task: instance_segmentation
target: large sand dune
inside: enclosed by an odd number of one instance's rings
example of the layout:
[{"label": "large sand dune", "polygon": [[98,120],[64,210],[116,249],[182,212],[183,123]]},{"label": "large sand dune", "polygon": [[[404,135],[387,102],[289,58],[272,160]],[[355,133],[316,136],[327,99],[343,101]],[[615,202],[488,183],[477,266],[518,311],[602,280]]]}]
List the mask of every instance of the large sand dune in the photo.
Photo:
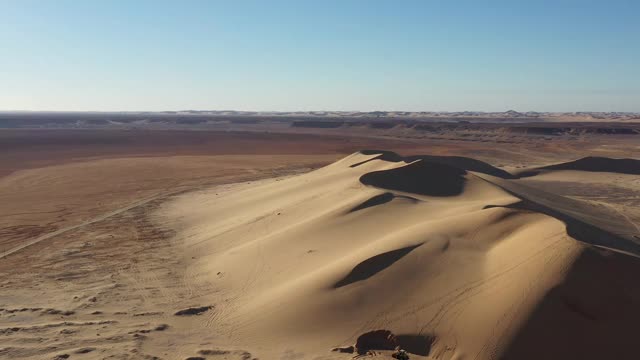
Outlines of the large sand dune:
[{"label": "large sand dune", "polygon": [[515,157],[513,162],[494,161],[477,152],[478,157],[501,167],[460,155],[472,153],[429,149],[431,155],[403,156],[387,151],[362,151],[319,169],[338,155],[241,155],[104,158],[59,165],[46,159],[49,166],[20,170],[2,178],[0,196],[4,201],[0,238],[0,358],[15,359],[351,359],[359,352],[374,351],[379,359],[390,358],[390,348],[398,344],[411,352],[411,359],[638,359],[636,327],[640,322],[640,261],[640,185],[634,160],[585,159],[557,164],[564,157]]},{"label": "large sand dune", "polygon": [[638,232],[631,220],[613,212],[609,207],[562,196],[519,180],[519,176],[470,158],[418,156],[404,158],[390,152],[364,151],[304,175],[185,194],[161,207],[156,220],[176,229],[175,242],[184,248],[187,270],[185,276],[197,297],[199,306],[214,306],[203,315],[220,342],[250,350],[264,358],[348,358],[354,355],[333,352],[329,349],[358,343],[358,351],[373,350],[385,358],[391,345],[400,344],[417,358],[462,359],[637,359],[636,328],[640,321],[640,289],[636,274],[640,273]]}]

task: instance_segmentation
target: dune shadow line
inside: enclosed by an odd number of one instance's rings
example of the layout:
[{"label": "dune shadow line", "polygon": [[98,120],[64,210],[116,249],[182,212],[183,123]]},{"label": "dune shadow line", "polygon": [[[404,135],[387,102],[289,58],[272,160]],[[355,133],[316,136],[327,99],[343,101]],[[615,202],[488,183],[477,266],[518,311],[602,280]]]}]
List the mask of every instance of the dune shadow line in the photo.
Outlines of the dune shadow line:
[{"label": "dune shadow line", "polygon": [[366,185],[373,186],[379,188],[429,196],[454,196],[462,193],[466,180],[464,177],[467,171],[446,165],[428,162],[422,160],[397,168],[388,170],[376,171],[365,174],[360,177],[360,182]]},{"label": "dune shadow line", "polygon": [[416,245],[394,250],[377,255],[363,261],[354,267],[349,274],[348,274],[342,279],[334,284],[332,288],[338,288],[352,284],[356,282],[368,279],[381,271],[387,268],[418,247],[423,243]]},{"label": "dune shadow line", "polygon": [[541,167],[538,169],[553,170],[571,170],[593,172],[607,172],[625,174],[640,175],[640,160],[632,159],[617,159],[602,157],[586,157],[574,161],[552,165]]},{"label": "dune shadow line", "polygon": [[425,162],[440,164],[467,171],[472,171],[490,175],[505,179],[514,179],[518,177],[506,171],[493,166],[485,162],[472,158],[457,156],[423,155],[402,156],[391,151],[377,150],[363,150],[359,152],[364,155],[379,155],[367,160],[350,165],[350,167],[354,168],[374,160],[379,160],[396,163],[400,162],[409,163],[415,162],[421,160]]},{"label": "dune shadow line", "polygon": [[592,249],[586,249],[576,258],[562,282],[549,289],[517,331],[498,359],[502,360],[575,359],[589,360],[612,359],[638,359],[637,332],[637,325],[640,321],[640,288],[637,284],[637,275],[640,271],[640,261],[633,257],[615,253],[605,256]]},{"label": "dune shadow line", "polygon": [[396,198],[405,199],[415,203],[421,201],[417,199],[409,196],[399,195],[394,194],[390,192],[386,192],[381,194],[376,195],[356,206],[349,210],[349,213],[380,205],[390,202]]}]

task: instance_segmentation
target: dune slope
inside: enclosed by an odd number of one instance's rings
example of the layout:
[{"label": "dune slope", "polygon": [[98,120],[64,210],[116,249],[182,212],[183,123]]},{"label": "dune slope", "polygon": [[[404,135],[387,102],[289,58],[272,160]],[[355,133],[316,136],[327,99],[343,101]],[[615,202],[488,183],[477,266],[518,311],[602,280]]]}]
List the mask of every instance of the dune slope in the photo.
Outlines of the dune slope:
[{"label": "dune slope", "polygon": [[189,264],[186,276],[195,288],[215,289],[202,294],[202,301],[215,307],[204,314],[221,341],[246,348],[264,358],[348,358],[354,355],[329,351],[358,342],[358,351],[377,350],[385,358],[390,347],[399,343],[417,358],[458,359],[626,359],[637,358],[633,327],[640,322],[640,288],[633,276],[640,273],[633,227],[602,209],[522,184],[513,175],[473,159],[423,156],[404,158],[392,153],[368,151],[354,154],[328,166],[304,175],[182,195],[161,209],[162,220],[177,230],[176,241],[184,246]]}]

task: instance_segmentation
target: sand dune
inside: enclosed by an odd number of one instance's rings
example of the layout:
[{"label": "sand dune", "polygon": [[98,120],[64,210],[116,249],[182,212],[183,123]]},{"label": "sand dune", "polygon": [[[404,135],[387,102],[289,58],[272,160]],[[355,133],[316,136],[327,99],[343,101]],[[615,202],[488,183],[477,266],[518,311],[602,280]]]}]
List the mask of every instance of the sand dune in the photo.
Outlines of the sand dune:
[{"label": "sand dune", "polygon": [[388,348],[398,343],[418,358],[457,359],[637,359],[634,326],[640,322],[640,289],[634,276],[640,269],[637,227],[629,220],[612,213],[610,209],[542,190],[497,167],[469,158],[428,156],[402,157],[391,152],[363,151],[304,175],[185,194],[162,206],[157,220],[176,229],[175,239],[189,260],[186,276],[193,288],[216,289],[201,295],[202,304],[214,304],[212,309],[201,315],[207,317],[219,342],[247,349],[263,358],[348,358],[354,355],[329,351],[333,348],[357,344],[357,351],[375,350],[383,358],[389,356]]},{"label": "sand dune", "polygon": [[569,162],[542,167],[539,169],[548,170],[575,170],[595,172],[608,172],[640,175],[640,160],[632,159],[615,159],[600,157],[587,157],[570,162]]},{"label": "sand dune", "polygon": [[591,156],[567,162],[538,167],[522,170],[515,172],[519,178],[530,177],[557,171],[576,171],[593,172],[597,173],[601,172],[623,174],[640,175],[640,160],[624,158],[622,159],[617,159],[605,157],[597,157]]}]

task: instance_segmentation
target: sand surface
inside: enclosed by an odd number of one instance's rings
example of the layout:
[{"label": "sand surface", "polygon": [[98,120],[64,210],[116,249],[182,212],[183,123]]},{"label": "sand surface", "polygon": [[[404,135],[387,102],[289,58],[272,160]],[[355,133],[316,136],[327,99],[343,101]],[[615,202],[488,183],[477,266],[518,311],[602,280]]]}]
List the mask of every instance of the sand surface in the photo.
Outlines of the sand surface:
[{"label": "sand surface", "polygon": [[279,358],[293,351],[301,358],[323,357],[330,348],[353,344],[359,336],[373,330],[389,330],[398,337],[398,342],[415,355],[441,359],[550,358],[633,358],[635,351],[630,326],[639,319],[640,287],[634,285],[630,271],[639,271],[636,225],[604,208],[570,199],[522,183],[490,166],[466,166],[447,158],[425,159],[358,153],[311,173],[284,180],[272,180],[223,192],[217,189],[184,195],[159,210],[163,224],[171,224],[188,257],[189,277],[201,288],[216,289],[205,298],[214,307],[208,315],[223,343],[240,344],[267,358]]},{"label": "sand surface", "polygon": [[[357,345],[356,350],[381,359],[390,358],[390,347],[400,345],[417,359],[637,359],[636,328],[640,321],[640,260],[640,217],[636,211],[640,190],[635,162],[604,168],[598,160],[552,166],[500,168],[472,158],[441,156],[401,156],[390,152],[366,151],[350,155],[322,168],[317,166],[334,161],[337,155],[233,155],[103,159],[14,171],[0,180],[3,237],[0,246],[0,358],[51,359],[350,359],[358,354],[335,352],[333,348]],[[49,192],[55,187],[66,189],[58,195]],[[29,228],[32,223],[50,228]],[[20,212],[9,205],[20,203]]]}]

